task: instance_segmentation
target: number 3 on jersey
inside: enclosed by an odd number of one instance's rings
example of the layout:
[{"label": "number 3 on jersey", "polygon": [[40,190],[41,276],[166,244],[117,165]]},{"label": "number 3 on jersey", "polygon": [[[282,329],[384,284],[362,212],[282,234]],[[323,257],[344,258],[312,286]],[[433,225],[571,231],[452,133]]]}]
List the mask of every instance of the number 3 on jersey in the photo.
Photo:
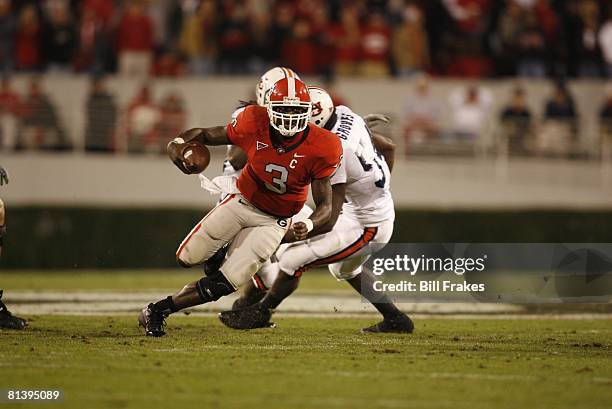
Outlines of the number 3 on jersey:
[{"label": "number 3 on jersey", "polygon": [[288,179],[288,171],[285,167],[275,164],[270,163],[265,166],[265,171],[279,177],[273,177],[272,180],[273,184],[265,183],[266,188],[278,194],[284,194],[287,189],[286,183]]}]

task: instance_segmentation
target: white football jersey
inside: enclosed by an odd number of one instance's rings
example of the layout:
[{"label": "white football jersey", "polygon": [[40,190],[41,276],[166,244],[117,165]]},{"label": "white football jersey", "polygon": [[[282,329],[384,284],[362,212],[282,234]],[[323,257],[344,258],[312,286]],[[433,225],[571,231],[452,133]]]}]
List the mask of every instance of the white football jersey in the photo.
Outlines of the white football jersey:
[{"label": "white football jersey", "polygon": [[345,106],[336,106],[336,122],[331,130],[341,139],[344,153],[341,165],[331,179],[331,184],[346,183],[346,202],[343,207],[343,212],[352,215],[364,225],[375,224],[388,219],[395,219],[394,206],[390,188],[390,170],[383,156],[378,153],[374,148],[369,130],[361,117]]}]

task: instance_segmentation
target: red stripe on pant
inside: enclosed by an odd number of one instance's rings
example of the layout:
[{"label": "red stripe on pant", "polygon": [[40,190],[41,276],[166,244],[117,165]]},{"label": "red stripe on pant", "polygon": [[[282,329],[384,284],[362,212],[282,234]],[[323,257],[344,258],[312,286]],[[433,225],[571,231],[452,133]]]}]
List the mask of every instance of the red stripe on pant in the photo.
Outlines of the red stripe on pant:
[{"label": "red stripe on pant", "polygon": [[188,236],[184,239],[176,253],[176,257],[179,258],[180,255],[184,248],[195,233],[199,231],[203,222],[219,207],[225,204],[235,197],[235,193],[227,197],[207,214],[192,230]]},{"label": "red stripe on pant", "polygon": [[300,277],[307,269],[313,266],[332,264],[347,258],[363,248],[373,240],[377,233],[379,227],[366,227],[363,232],[362,236],[353,243],[344,249],[334,254],[324,258],[316,260],[298,269],[294,274],[296,277]]},{"label": "red stripe on pant", "polygon": [[263,281],[260,276],[256,273],[255,274],[253,277],[253,280],[256,287],[263,291],[267,291],[268,289],[265,285]]}]

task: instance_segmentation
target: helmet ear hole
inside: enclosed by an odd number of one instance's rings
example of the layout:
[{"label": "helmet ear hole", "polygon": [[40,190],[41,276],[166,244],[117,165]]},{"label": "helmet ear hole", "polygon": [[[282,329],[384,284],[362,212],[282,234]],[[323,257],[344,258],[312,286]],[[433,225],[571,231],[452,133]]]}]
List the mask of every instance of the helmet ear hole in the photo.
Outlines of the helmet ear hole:
[{"label": "helmet ear hole", "polygon": [[312,103],[312,111],[311,122],[320,127],[324,127],[332,116],[334,111],[334,105],[330,95],[322,88],[311,86],[308,89]]}]

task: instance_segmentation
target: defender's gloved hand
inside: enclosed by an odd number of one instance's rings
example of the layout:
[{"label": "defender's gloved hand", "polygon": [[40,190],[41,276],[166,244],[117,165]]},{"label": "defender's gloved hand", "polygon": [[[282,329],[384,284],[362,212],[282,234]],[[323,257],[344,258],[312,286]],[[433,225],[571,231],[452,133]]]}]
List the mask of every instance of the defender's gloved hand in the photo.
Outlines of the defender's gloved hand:
[{"label": "defender's gloved hand", "polygon": [[386,115],[382,114],[368,114],[363,117],[363,118],[369,128],[373,127],[382,123],[382,124],[386,124],[390,122],[390,117]]}]

